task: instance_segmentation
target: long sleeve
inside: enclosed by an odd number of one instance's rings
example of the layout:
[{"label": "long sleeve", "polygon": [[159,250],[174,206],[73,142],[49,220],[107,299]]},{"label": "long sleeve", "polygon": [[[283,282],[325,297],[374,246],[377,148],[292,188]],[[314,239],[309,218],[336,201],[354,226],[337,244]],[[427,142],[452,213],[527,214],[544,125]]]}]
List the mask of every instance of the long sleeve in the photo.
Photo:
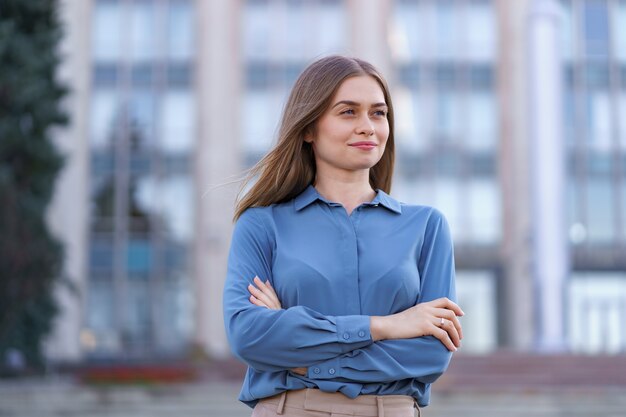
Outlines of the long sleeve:
[{"label": "long sleeve", "polygon": [[257,274],[264,281],[268,279],[272,282],[272,255],[274,243],[269,237],[267,229],[254,209],[249,209],[240,217],[235,226],[231,243],[223,300],[224,319],[226,332],[233,354],[253,368],[262,371],[277,371],[299,367],[308,367],[315,363],[334,358],[341,354],[372,344],[369,316],[360,315],[344,316],[326,316],[304,306],[296,306],[281,310],[273,310],[253,305],[249,300],[250,293],[247,288]]},{"label": "long sleeve", "polygon": [[[426,384],[434,382],[448,367],[452,354],[439,340],[432,336],[427,336],[410,339],[388,340],[379,341],[365,347],[355,349],[330,360],[316,364],[308,370],[308,377],[316,379],[333,379],[340,378],[362,383],[377,382],[389,382],[412,378]],[[433,210],[426,226],[424,240],[418,262],[418,268],[421,279],[418,303],[430,301],[441,297],[456,298],[454,281],[455,275],[453,247],[448,225],[443,215],[438,210]]]}]

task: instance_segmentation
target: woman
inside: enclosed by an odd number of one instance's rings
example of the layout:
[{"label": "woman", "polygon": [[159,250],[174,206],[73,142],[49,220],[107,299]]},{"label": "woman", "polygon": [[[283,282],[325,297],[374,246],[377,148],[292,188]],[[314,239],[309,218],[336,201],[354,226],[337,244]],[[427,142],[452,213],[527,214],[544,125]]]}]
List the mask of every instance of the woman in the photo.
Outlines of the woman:
[{"label": "woman", "polygon": [[340,413],[360,415],[414,416],[414,406],[425,406],[429,403],[430,384],[444,372],[463,335],[458,317],[464,314],[455,303],[453,250],[448,226],[442,214],[433,208],[403,204],[389,196],[394,159],[393,108],[386,81],[372,65],[359,59],[331,55],[308,66],[296,81],[284,110],[277,144],[249,174],[259,179],[237,205],[224,294],[224,315],[226,331],[233,353],[249,365],[239,400],[254,408],[253,416],[319,416]]}]

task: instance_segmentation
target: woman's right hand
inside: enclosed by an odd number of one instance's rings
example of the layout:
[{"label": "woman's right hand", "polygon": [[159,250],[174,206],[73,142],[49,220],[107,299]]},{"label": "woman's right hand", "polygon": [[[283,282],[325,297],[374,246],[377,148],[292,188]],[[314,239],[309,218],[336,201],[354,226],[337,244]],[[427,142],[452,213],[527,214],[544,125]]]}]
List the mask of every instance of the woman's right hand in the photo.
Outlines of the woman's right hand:
[{"label": "woman's right hand", "polygon": [[446,298],[441,298],[428,302],[420,303],[399,313],[386,316],[371,316],[371,332],[373,340],[394,339],[405,339],[430,335],[436,337],[451,351],[455,351],[461,346],[462,330],[458,317],[465,315],[457,304]]}]

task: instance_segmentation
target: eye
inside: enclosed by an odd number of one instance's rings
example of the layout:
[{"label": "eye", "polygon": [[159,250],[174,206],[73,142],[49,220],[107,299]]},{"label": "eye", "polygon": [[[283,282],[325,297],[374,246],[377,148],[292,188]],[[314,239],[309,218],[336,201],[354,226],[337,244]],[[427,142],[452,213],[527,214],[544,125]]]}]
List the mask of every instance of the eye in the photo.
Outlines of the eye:
[{"label": "eye", "polygon": [[381,117],[386,117],[387,113],[385,110],[376,110],[374,113],[374,115]]},{"label": "eye", "polygon": [[355,113],[353,109],[345,109],[347,110],[343,110],[340,114],[343,114],[354,115]]}]

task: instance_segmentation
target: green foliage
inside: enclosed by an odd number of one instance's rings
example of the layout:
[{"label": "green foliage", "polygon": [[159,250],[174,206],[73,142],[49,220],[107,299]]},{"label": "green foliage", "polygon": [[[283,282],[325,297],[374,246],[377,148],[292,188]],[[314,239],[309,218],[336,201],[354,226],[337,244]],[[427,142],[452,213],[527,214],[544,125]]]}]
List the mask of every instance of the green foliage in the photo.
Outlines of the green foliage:
[{"label": "green foliage", "polygon": [[52,292],[56,282],[61,278],[63,258],[62,246],[49,232],[46,222],[46,211],[51,199],[56,178],[64,161],[50,140],[51,128],[66,123],[66,116],[59,105],[67,90],[55,80],[55,72],[59,61],[58,46],[62,33],[58,18],[57,0],[1,0],[0,5],[0,368],[4,367],[4,359],[8,349],[17,349],[23,354],[29,367],[36,368],[43,364],[42,341],[49,331],[57,309]]}]

